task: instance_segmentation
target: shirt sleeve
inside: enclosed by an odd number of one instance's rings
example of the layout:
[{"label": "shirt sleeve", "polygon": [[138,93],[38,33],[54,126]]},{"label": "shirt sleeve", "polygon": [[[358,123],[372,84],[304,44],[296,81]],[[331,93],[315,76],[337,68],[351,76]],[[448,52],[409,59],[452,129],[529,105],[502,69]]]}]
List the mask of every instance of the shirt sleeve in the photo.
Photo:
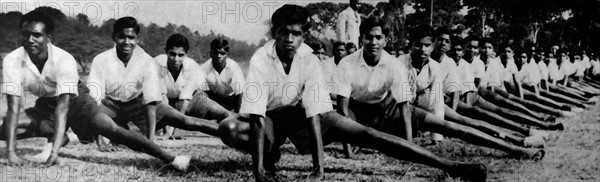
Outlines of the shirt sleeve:
[{"label": "shirt sleeve", "polygon": [[411,81],[409,79],[409,75],[412,74],[404,64],[397,63],[396,65],[395,63],[395,70],[391,72],[393,75],[394,79],[391,88],[391,93],[397,103],[403,103],[401,102],[411,101],[415,98],[416,94],[414,89],[411,89],[411,84],[410,86]]},{"label": "shirt sleeve", "polygon": [[255,54],[251,59],[247,77],[247,83],[244,88],[245,91],[242,100],[241,107],[239,113],[242,114],[252,114],[259,115],[264,117],[266,113],[268,101],[270,96],[269,93],[269,87],[265,84],[266,80],[266,74],[260,70],[264,69],[265,65],[260,65],[260,61],[263,59],[270,59],[265,55],[260,53],[265,51],[261,48]]},{"label": "shirt sleeve", "polygon": [[96,56],[93,60],[91,65],[90,68],[90,72],[86,85],[89,88],[90,92],[90,96],[94,98],[99,106],[100,103],[101,105],[101,101],[105,96],[105,81],[102,68],[102,59],[100,56]]},{"label": "shirt sleeve", "polygon": [[4,59],[2,63],[2,68],[3,74],[1,90],[2,94],[14,95],[17,96],[22,96],[22,89],[25,87],[22,87],[22,78],[20,66],[21,66],[19,61],[13,57],[9,55],[4,58]]},{"label": "shirt sleeve", "polygon": [[449,62],[447,65],[447,74],[443,82],[444,86],[444,93],[448,93],[457,92],[461,91],[460,82],[458,78],[458,74],[457,72],[458,70],[456,64]]},{"label": "shirt sleeve", "polygon": [[349,98],[352,90],[351,83],[352,77],[351,68],[350,70],[351,65],[350,65],[353,60],[347,60],[343,59],[335,70],[333,74],[332,80],[334,84],[338,87],[337,91],[338,89],[337,95],[343,96],[344,97]]},{"label": "shirt sleeve", "polygon": [[234,94],[242,94],[243,90],[242,88],[244,87],[245,81],[244,74],[242,70],[238,64],[236,63],[232,70],[233,72],[231,86],[234,92]]},{"label": "shirt sleeve", "polygon": [[61,65],[55,65],[55,68],[60,68],[56,70],[57,92],[57,96],[64,94],[73,94],[78,95],[78,89],[79,75],[77,69],[77,64],[75,59],[70,55],[66,55],[57,63]]},{"label": "shirt sleeve", "polygon": [[191,72],[190,76],[187,77],[186,83],[183,87],[180,94],[179,99],[184,100],[191,100],[193,97],[193,93],[198,89],[202,89],[206,82],[205,76],[203,72],[199,69],[201,67],[197,66],[194,68],[189,70],[187,70]]},{"label": "shirt sleeve", "polygon": [[148,63],[147,68],[147,74],[144,75],[144,79],[142,85],[142,91],[144,99],[144,103],[146,104],[157,101],[162,101],[161,86],[160,81],[158,77],[158,66],[148,55],[148,58],[145,58]]},{"label": "shirt sleeve", "polygon": [[317,57],[313,55],[308,55],[307,58],[309,63],[308,70],[314,70],[311,72],[304,72],[307,79],[304,84],[304,88],[301,95],[302,101],[306,114],[307,118],[315,116],[323,113],[328,112],[333,110],[331,101],[329,93],[325,88],[326,84],[324,75],[322,69],[318,66],[320,66],[319,61]]}]

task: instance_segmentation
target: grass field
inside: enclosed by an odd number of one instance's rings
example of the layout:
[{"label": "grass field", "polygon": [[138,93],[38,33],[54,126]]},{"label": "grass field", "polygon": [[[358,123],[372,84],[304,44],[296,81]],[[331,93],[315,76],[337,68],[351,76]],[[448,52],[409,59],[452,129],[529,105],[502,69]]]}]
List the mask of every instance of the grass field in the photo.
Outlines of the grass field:
[{"label": "grass field", "polygon": [[[248,181],[252,181],[250,156],[223,145],[219,139],[196,132],[179,132],[187,139],[179,141],[157,141],[164,149],[173,154],[188,154],[193,156],[192,166],[187,173],[177,172],[160,161],[145,154],[126,149],[112,153],[100,153],[94,145],[73,144],[61,149],[61,165],[49,167],[39,167],[37,163],[21,167],[7,166],[5,155],[5,143],[0,141],[0,181]],[[427,141],[421,138],[415,141],[440,156],[459,161],[477,161],[487,165],[489,172],[488,177],[489,181],[600,181],[600,107],[598,105],[572,118],[561,118],[557,122],[565,122],[567,129],[561,132],[553,132],[546,148],[546,157],[540,162],[512,159],[500,151],[468,144],[457,139],[450,139],[436,146],[426,146]],[[325,161],[325,181],[455,181],[440,170],[422,165],[396,160],[374,151],[366,150],[359,154],[357,159],[347,159],[337,158],[341,153],[341,146],[337,143],[324,148],[328,155]],[[285,144],[282,159],[277,165],[281,169],[275,181],[302,181],[309,175],[311,160],[309,155],[297,155],[292,144]],[[41,151],[41,146],[45,139],[27,139],[18,142],[18,153],[31,161],[33,155]]]}]

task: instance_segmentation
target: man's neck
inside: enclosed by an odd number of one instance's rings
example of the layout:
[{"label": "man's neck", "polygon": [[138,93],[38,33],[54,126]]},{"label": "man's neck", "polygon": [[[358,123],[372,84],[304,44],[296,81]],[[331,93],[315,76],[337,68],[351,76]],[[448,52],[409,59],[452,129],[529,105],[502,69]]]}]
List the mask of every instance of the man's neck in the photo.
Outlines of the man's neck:
[{"label": "man's neck", "polygon": [[126,67],[131,58],[133,53],[129,54],[125,53],[117,53],[117,57],[123,62]]},{"label": "man's neck", "polygon": [[213,60],[213,67],[218,73],[222,73],[221,72],[226,66],[226,61],[223,61],[222,63],[218,61],[214,61],[214,58]]},{"label": "man's neck", "polygon": [[334,57],[334,62],[337,66],[338,65],[342,58],[343,57],[336,57],[338,56]]},{"label": "man's neck", "polygon": [[284,51],[280,51],[276,50],[276,53],[279,59],[282,64],[283,67],[286,74],[289,74],[290,69],[291,71],[291,66],[293,59],[295,53],[290,55],[287,55],[282,53],[280,53]]},{"label": "man's neck", "polygon": [[372,66],[376,66],[380,61],[381,57],[381,53],[378,55],[373,55],[367,54],[363,54],[363,57],[367,65]]},{"label": "man's neck", "polygon": [[433,51],[430,57],[438,62],[441,62],[443,57],[445,54],[444,52],[438,51]]},{"label": "man's neck", "polygon": [[413,56],[411,53],[411,65],[418,70],[421,70],[424,66],[425,65],[428,63],[428,60],[420,60],[423,59],[419,56]]},{"label": "man's neck", "polygon": [[34,63],[40,72],[41,72],[45,64],[48,59],[48,50],[45,50],[45,51],[38,53],[40,54],[35,54],[35,55],[27,53],[32,62]]}]

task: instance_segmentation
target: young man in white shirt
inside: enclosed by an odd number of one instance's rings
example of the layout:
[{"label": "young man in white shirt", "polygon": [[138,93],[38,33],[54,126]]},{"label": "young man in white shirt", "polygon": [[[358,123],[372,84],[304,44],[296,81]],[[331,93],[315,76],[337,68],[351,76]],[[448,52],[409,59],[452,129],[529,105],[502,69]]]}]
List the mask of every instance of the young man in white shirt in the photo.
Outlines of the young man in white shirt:
[{"label": "young man in white shirt", "polygon": [[210,98],[229,110],[232,110],[238,112],[241,104],[242,94],[242,90],[245,84],[244,74],[238,63],[228,57],[230,47],[228,41],[222,38],[215,38],[210,44],[210,56],[212,57],[200,66],[206,75],[206,82],[209,88],[206,92]]},{"label": "young man in white shirt", "polygon": [[[459,163],[438,157],[419,146],[398,137],[383,133],[362,125],[333,111],[331,105],[328,92],[322,86],[325,82],[324,75],[321,71],[318,59],[307,45],[303,43],[303,36],[308,30],[307,18],[308,14],[307,10],[300,6],[294,5],[284,5],[273,13],[271,32],[274,39],[268,42],[254,54],[250,62],[248,77],[248,83],[253,83],[252,87],[247,87],[240,112],[244,117],[227,119],[222,122],[219,129],[222,133],[221,138],[225,144],[252,153],[254,174],[257,180],[265,180],[265,169],[271,172],[275,172],[275,164],[280,158],[279,148],[288,137],[301,152],[311,151],[313,158],[313,169],[310,177],[317,180],[323,178],[323,143],[329,143],[335,141],[340,141],[363,147],[376,149],[395,158],[417,162],[442,169],[454,177],[460,177],[477,181],[484,181],[486,177],[486,171],[484,165]],[[384,47],[377,47],[379,52]]]},{"label": "young man in white shirt", "polygon": [[[53,23],[51,19],[42,13],[35,10],[23,16],[20,23],[22,32],[24,48],[19,48],[7,56],[3,63],[4,78],[1,92],[8,95],[7,133],[8,153],[10,163],[23,163],[14,153],[14,132],[16,125],[19,107],[20,96],[26,90],[40,97],[36,102],[35,106],[26,110],[32,119],[31,125],[33,130],[39,130],[43,134],[54,133],[54,138],[52,150],[46,162],[50,164],[57,164],[58,150],[63,143],[62,138],[67,126],[72,128],[79,137],[86,140],[93,140],[96,134],[102,134],[112,140],[117,140],[132,148],[146,153],[173,165],[176,169],[185,171],[189,164],[189,157],[183,156],[173,156],[165,152],[158,146],[140,135],[117,126],[98,106],[94,98],[88,95],[86,86],[78,84],[79,80],[76,63],[73,57],[66,52],[49,43],[50,35],[53,29]],[[48,125],[54,125],[54,128],[47,129]],[[26,89],[20,90],[21,86]]]},{"label": "young man in white shirt", "polygon": [[[167,40],[165,50],[165,54],[161,54],[153,59],[158,64],[159,72],[158,70],[159,78],[162,84],[163,102],[176,109],[181,113],[194,117],[207,119],[218,120],[216,121],[208,121],[197,119],[198,121],[189,123],[184,125],[178,125],[181,129],[194,130],[198,129],[193,125],[205,125],[205,128],[200,127],[199,131],[203,131],[211,135],[217,135],[218,126],[217,122],[235,113],[226,109],[208,97],[204,91],[209,89],[205,79],[205,74],[198,64],[192,59],[186,56],[189,50],[189,42],[187,38],[180,34],[173,34]],[[167,131],[167,137],[170,139],[181,139],[173,136],[174,128],[170,127],[166,127]]]}]

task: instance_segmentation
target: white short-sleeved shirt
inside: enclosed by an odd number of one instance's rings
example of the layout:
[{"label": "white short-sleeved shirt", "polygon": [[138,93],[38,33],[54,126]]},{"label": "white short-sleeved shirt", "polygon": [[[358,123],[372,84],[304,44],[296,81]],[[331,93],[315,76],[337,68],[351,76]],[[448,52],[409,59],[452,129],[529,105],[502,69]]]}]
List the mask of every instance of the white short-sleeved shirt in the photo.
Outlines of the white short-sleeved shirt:
[{"label": "white short-sleeved shirt", "polygon": [[326,88],[329,92],[333,94],[337,94],[338,90],[337,91],[338,88],[333,81],[333,75],[337,67],[337,66],[333,57],[331,57],[320,62],[322,70],[325,76]]},{"label": "white short-sleeved shirt", "polygon": [[489,58],[487,65],[480,60],[477,62],[474,61],[470,64],[477,70],[475,78],[480,78],[480,87],[490,87],[488,86],[499,87],[500,89],[504,89],[503,82],[505,78],[504,73],[506,68],[502,64],[499,58]]},{"label": "white short-sleeved shirt", "polygon": [[575,64],[570,62],[570,60],[566,60],[561,63],[560,68],[565,75],[567,77],[572,75],[576,73],[578,68],[577,67]]},{"label": "white short-sleeved shirt", "polygon": [[448,55],[443,55],[440,62],[441,66],[445,69],[441,69],[443,75],[445,75],[444,78],[443,82],[444,88],[443,87],[444,93],[460,92],[461,87],[459,79],[458,80],[457,66],[453,59],[447,56]]},{"label": "white short-sleeved shirt", "polygon": [[586,55],[583,55],[582,59],[582,63],[585,69],[589,69],[591,66],[590,58]]},{"label": "white short-sleeved shirt", "polygon": [[540,79],[543,80],[548,80],[549,76],[549,72],[548,67],[544,61],[541,61],[537,63],[538,69],[540,72]]},{"label": "white short-sleeved shirt", "polygon": [[402,66],[400,66],[408,71],[401,71],[404,72],[408,72],[407,80],[411,91],[417,96],[413,99],[412,103],[417,106],[431,112],[436,116],[440,118],[444,118],[444,113],[445,105],[443,95],[443,83],[444,77],[442,69],[444,69],[441,64],[430,58],[428,62],[421,68],[420,72],[412,66],[412,60],[410,54],[399,56],[399,60]]},{"label": "white short-sleeved shirt", "polygon": [[540,72],[538,66],[535,62],[531,62],[522,66],[518,73],[516,75],[516,79],[522,83],[520,84],[524,84],[528,85],[535,84],[533,85],[540,83],[541,78],[540,76]]},{"label": "white short-sleeved shirt", "polygon": [[470,63],[471,65],[471,69],[473,72],[473,76],[476,78],[480,78],[480,79],[484,78],[485,72],[485,63],[481,60],[479,56],[475,56],[477,57],[474,57],[472,62]]},{"label": "white short-sleeved shirt", "polygon": [[578,62],[577,60],[572,64],[576,69],[575,75],[578,76],[582,76],[584,75],[584,71],[587,69],[585,64],[584,62],[580,60]]},{"label": "white short-sleeved shirt", "polygon": [[[364,50],[360,49],[354,54],[344,57],[340,62],[336,69],[332,79],[335,84],[339,88],[337,94],[360,102],[373,104],[383,101],[390,93],[394,83],[401,83],[401,78],[398,62],[394,57],[383,51],[380,59],[377,65],[373,66],[369,66],[364,59],[363,54]],[[402,102],[407,100],[397,100],[397,102]]]},{"label": "white short-sleeved shirt", "polygon": [[241,105],[240,113],[245,114],[253,114],[265,116],[266,111],[276,110],[283,107],[292,106],[296,105],[301,101],[306,113],[307,118],[333,110],[329,93],[324,89],[325,81],[325,77],[320,67],[319,60],[312,52],[312,49],[307,45],[303,43],[297,50],[290,68],[289,74],[286,74],[281,62],[276,53],[274,40],[270,40],[262,47],[257,50],[251,58],[248,73],[246,86],[244,88],[244,94]]},{"label": "white short-sleeved shirt", "polygon": [[187,100],[192,99],[193,94],[197,89],[205,90],[209,87],[206,84],[204,72],[200,69],[200,65],[190,58],[186,57],[183,59],[182,68],[178,77],[177,80],[174,79],[168,68],[168,57],[165,53],[155,57],[154,60],[158,65],[159,71],[158,69],[159,78],[161,82],[163,87],[161,93],[165,94],[167,98],[171,99],[176,98],[183,100]]},{"label": "white short-sleeved shirt", "polygon": [[597,58],[596,60],[592,60],[591,62],[592,68],[592,74],[596,75],[600,74],[600,62]]},{"label": "white short-sleeved shirt", "polygon": [[508,59],[507,57],[507,62],[506,67],[505,67],[510,74],[514,74],[518,73],[518,69],[515,62],[514,58],[510,57]]},{"label": "white short-sleeved shirt", "polygon": [[548,65],[548,67],[549,79],[554,80],[562,80],[564,77],[564,73],[560,70],[558,65],[557,64],[557,60],[555,59],[551,59]]},{"label": "white short-sleeved shirt", "polygon": [[41,73],[29,57],[24,47],[20,47],[6,55],[3,61],[3,76],[1,92],[4,94],[19,96],[23,96],[23,92],[27,91],[38,97],[55,97],[65,93],[78,95],[78,86],[79,77],[76,60],[67,52],[49,43],[47,44],[48,50],[48,58],[44,65],[43,69]]},{"label": "white short-sleeved shirt", "polygon": [[476,90],[476,85],[475,87],[473,72],[471,69],[471,65],[463,59],[461,59],[457,64],[457,71],[456,71],[461,89],[462,93],[465,93]]},{"label": "white short-sleeved shirt", "polygon": [[106,97],[121,102],[127,102],[132,100],[143,94],[145,104],[162,100],[161,87],[161,83],[158,77],[158,66],[151,56],[146,53],[141,47],[136,45],[127,66],[117,57],[117,51],[115,47],[99,54],[93,60],[90,70],[90,74],[88,78],[87,85],[90,90],[90,95],[100,104],[102,99]]},{"label": "white short-sleeved shirt", "polygon": [[221,93],[221,95],[226,95],[230,96],[234,95],[241,94],[245,83],[244,73],[237,62],[227,57],[225,68],[219,73],[215,70],[212,63],[212,59],[207,60],[206,62],[201,65],[201,67],[206,76],[205,76],[207,84],[211,86],[215,86],[223,84],[223,83],[229,85],[233,89],[233,93]]}]

